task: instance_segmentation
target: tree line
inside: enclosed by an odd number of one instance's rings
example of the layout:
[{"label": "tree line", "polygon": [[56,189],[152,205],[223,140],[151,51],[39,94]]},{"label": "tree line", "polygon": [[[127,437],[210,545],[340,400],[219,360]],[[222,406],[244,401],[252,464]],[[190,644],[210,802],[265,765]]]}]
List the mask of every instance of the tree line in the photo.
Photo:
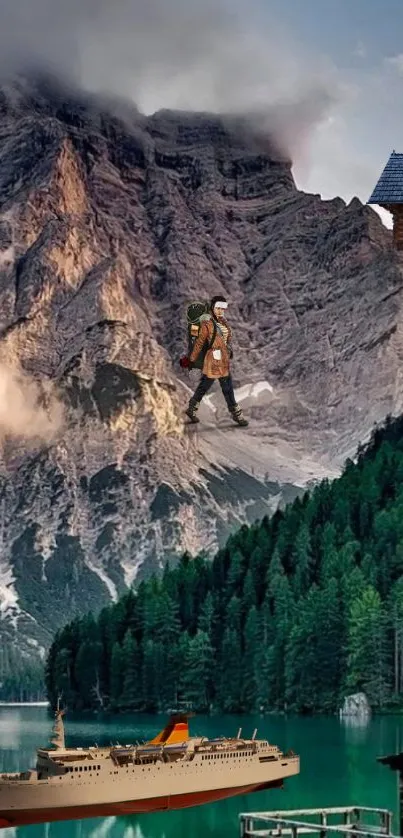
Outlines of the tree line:
[{"label": "tree line", "polygon": [[12,642],[3,638],[0,642],[0,700],[7,702],[24,702],[44,700],[46,696],[44,677],[44,669],[42,661],[38,659],[24,657]]},{"label": "tree line", "polygon": [[164,711],[185,701],[199,711],[244,712],[260,711],[335,712],[347,693],[363,690],[374,708],[380,709],[401,703],[403,695],[403,419],[387,420],[383,428],[374,430],[370,442],[359,449],[356,464],[348,460],[341,476],[333,481],[325,480],[281,511],[233,534],[212,560],[185,554],[176,567],[166,566],[160,578],[152,577],[99,614],[76,619],[57,633],[49,652],[46,668],[46,683],[49,700],[54,707],[60,693],[70,710]]}]

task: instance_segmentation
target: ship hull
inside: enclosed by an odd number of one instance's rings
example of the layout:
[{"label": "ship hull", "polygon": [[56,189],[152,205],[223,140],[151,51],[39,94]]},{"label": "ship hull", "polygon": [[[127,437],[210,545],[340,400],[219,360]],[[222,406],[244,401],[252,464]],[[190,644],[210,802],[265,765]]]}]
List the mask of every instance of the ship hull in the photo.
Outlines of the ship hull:
[{"label": "ship hull", "polygon": [[0,828],[13,827],[43,823],[90,818],[143,814],[148,813],[189,808],[214,802],[232,797],[273,788],[281,788],[283,784],[283,779],[252,785],[246,785],[229,788],[217,789],[144,799],[91,805],[72,806],[37,810],[0,811]]}]

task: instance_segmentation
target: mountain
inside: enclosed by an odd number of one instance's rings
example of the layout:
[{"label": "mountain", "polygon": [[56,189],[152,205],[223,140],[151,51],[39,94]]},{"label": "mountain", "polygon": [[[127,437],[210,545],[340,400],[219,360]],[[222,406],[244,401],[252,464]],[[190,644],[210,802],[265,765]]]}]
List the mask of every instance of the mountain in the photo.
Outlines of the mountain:
[{"label": "mountain", "polygon": [[[347,206],[339,197],[329,202],[296,189],[290,160],[258,126],[245,119],[163,111],[147,118],[126,102],[85,96],[46,78],[16,79],[0,87],[0,395],[1,480],[0,625],[4,644],[17,642],[24,655],[46,648],[55,628],[90,607],[95,610],[125,591],[125,587],[185,551],[211,553],[229,532],[292,498],[311,481],[336,473],[377,421],[402,409],[402,272],[400,259],[376,213],[355,199]],[[178,361],[185,348],[185,302],[219,293],[228,296],[235,351],[233,370],[238,397],[251,421],[247,430],[229,426],[219,392],[213,394],[199,412],[203,424],[196,430],[183,425],[183,411],[198,374],[181,372]]]}]

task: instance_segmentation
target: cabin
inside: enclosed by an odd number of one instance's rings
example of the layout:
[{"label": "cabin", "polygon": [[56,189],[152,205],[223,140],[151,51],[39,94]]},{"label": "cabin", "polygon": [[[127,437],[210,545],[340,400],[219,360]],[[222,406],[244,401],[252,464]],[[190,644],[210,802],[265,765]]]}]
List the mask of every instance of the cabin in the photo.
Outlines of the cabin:
[{"label": "cabin", "polygon": [[393,151],[367,203],[378,205],[390,212],[393,217],[393,241],[394,245],[398,251],[403,251],[403,153],[397,153]]}]

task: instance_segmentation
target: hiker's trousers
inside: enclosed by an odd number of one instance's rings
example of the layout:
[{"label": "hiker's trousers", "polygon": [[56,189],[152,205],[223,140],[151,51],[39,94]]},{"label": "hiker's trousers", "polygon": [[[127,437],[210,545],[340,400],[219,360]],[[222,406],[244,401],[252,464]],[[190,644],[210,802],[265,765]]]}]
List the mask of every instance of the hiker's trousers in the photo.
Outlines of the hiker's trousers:
[{"label": "hiker's trousers", "polygon": [[235,398],[232,379],[231,375],[217,379],[216,378],[210,378],[203,374],[202,374],[199,383],[193,396],[191,402],[199,404],[203,398],[208,392],[213,385],[214,381],[218,380],[219,382],[229,411],[233,411],[237,406]]}]

